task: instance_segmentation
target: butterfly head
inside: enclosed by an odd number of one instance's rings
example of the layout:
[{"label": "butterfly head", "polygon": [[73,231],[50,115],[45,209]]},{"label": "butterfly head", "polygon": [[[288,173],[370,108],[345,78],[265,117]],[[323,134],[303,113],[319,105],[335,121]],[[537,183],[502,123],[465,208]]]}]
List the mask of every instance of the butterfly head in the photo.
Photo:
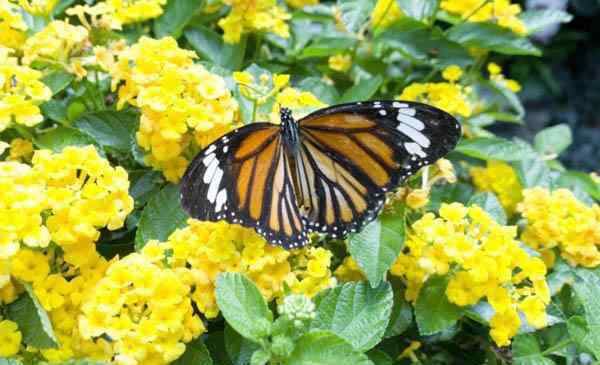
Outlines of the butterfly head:
[{"label": "butterfly head", "polygon": [[285,107],[281,107],[280,112],[280,116],[282,132],[285,141],[288,146],[292,151],[296,151],[299,145],[298,123],[293,118],[291,110]]}]

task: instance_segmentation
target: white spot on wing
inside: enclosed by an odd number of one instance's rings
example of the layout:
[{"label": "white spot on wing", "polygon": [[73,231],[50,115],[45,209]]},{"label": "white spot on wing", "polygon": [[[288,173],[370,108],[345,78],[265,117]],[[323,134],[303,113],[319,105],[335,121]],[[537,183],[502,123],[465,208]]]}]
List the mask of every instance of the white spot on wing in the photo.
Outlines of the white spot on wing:
[{"label": "white spot on wing", "polygon": [[427,155],[417,143],[412,142],[410,143],[404,143],[404,146],[408,152],[412,155],[417,155],[422,158],[426,157]]},{"label": "white spot on wing", "polygon": [[386,111],[382,109],[383,110],[379,110],[379,114],[383,116],[384,116],[388,113]]},{"label": "white spot on wing", "polygon": [[218,167],[218,161],[217,159],[213,159],[207,168],[203,177],[203,181],[206,185],[207,184],[211,181],[215,172]]},{"label": "white spot on wing", "polygon": [[416,113],[416,109],[412,108],[401,108],[403,109],[399,109],[399,113],[406,114],[404,115],[414,116]]},{"label": "white spot on wing", "polygon": [[225,189],[221,189],[223,190],[220,190],[216,197],[216,203],[215,212],[220,212],[227,199],[227,194]]},{"label": "white spot on wing", "polygon": [[211,181],[210,180],[210,185],[207,193],[207,197],[210,202],[214,204],[216,197],[220,184],[221,179],[223,175],[223,170],[217,167],[217,169]]},{"label": "white spot on wing", "polygon": [[202,160],[204,165],[206,166],[210,166],[209,165],[215,157],[216,157],[214,153],[212,153],[208,155]]},{"label": "white spot on wing", "polygon": [[399,112],[397,116],[397,120],[403,123],[407,124],[413,128],[419,131],[423,130],[425,127],[424,123],[418,119],[415,118],[402,112],[402,111],[407,109],[400,109]]},{"label": "white spot on wing", "polygon": [[424,135],[420,132],[406,124],[402,123],[400,123],[397,127],[396,129],[403,133],[423,147],[429,147],[430,143],[430,140]]},{"label": "white spot on wing", "polygon": [[395,108],[407,108],[408,106],[408,104],[397,102],[393,102],[392,105]]},{"label": "white spot on wing", "polygon": [[213,152],[216,148],[214,144],[211,145],[206,149],[205,154],[209,154]]}]

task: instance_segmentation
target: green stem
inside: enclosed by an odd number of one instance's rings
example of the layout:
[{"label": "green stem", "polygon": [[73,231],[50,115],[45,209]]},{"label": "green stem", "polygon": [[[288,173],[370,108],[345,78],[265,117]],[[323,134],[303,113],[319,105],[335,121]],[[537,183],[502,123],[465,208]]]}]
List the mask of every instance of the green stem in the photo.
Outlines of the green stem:
[{"label": "green stem", "polygon": [[18,133],[21,136],[30,141],[34,141],[34,136],[27,127],[18,124],[14,124],[14,128]]},{"label": "green stem", "polygon": [[545,350],[540,354],[545,355],[549,355],[555,351],[560,350],[570,345],[575,342],[572,339],[568,338]]}]

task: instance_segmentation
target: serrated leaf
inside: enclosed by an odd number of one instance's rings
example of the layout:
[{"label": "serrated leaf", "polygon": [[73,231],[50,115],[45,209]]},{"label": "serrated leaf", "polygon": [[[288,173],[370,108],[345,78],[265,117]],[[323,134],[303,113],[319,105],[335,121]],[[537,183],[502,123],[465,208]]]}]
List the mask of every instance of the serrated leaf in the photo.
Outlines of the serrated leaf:
[{"label": "serrated leaf", "polygon": [[347,341],[357,350],[364,351],[372,348],[382,339],[388,324],[393,304],[393,293],[389,283],[383,281],[377,288],[373,288],[367,283],[354,283],[345,284],[322,292],[315,299],[317,317],[311,323],[311,331],[322,330],[329,330]]},{"label": "serrated leaf", "polygon": [[448,38],[467,47],[475,47],[487,49],[496,52],[509,55],[530,55],[541,56],[541,51],[530,42],[527,38],[520,36],[508,29],[492,23],[478,22],[465,22],[452,27],[448,32]]},{"label": "serrated leaf", "polygon": [[229,325],[226,325],[224,332],[224,341],[225,349],[230,360],[233,365],[244,365],[249,364],[254,352],[260,348],[259,345],[243,337]]},{"label": "serrated leaf", "polygon": [[228,324],[245,338],[258,342],[270,334],[272,322],[272,315],[262,295],[255,285],[251,281],[241,274],[237,273],[220,273],[217,279],[216,292],[217,304]]},{"label": "serrated leaf", "polygon": [[572,133],[570,127],[565,124],[561,124],[544,129],[536,134],[534,138],[534,147],[541,155],[559,154],[571,145],[572,141]]},{"label": "serrated leaf", "polygon": [[375,75],[377,76],[362,79],[360,82],[350,88],[342,95],[338,101],[338,103],[343,103],[369,100],[376,93],[383,82],[383,77],[379,75]]},{"label": "serrated leaf", "polygon": [[196,12],[200,10],[204,5],[204,0],[168,0],[168,1],[161,16],[155,19],[153,28],[156,38],[161,38],[167,36],[171,36],[178,39],[183,30],[192,18]]},{"label": "serrated leaf", "polygon": [[428,279],[421,289],[415,305],[415,318],[421,335],[429,336],[447,329],[454,325],[463,314],[463,310],[458,306],[449,302],[445,292],[449,279],[445,276],[435,276]]},{"label": "serrated leaf", "polygon": [[372,11],[375,5],[375,0],[337,0],[337,6],[341,14],[341,20],[348,31],[354,33],[358,32],[363,25],[367,22]]},{"label": "serrated leaf", "polygon": [[411,305],[406,301],[404,297],[404,293],[395,291],[394,294],[394,302],[389,322],[383,338],[388,338],[397,336],[401,334],[408,329],[408,328],[412,323],[413,318]]},{"label": "serrated leaf", "polygon": [[505,212],[503,208],[495,194],[488,192],[482,192],[474,194],[469,201],[468,205],[477,205],[487,212],[496,222],[502,225],[506,225],[507,221],[507,217]]},{"label": "serrated leaf", "polygon": [[397,258],[404,245],[405,233],[405,216],[404,206],[399,205],[393,213],[383,213],[375,220],[370,223],[358,233],[351,236],[348,241],[348,247],[352,257],[366,275],[372,287],[377,287],[384,278],[385,274]]},{"label": "serrated leaf", "polygon": [[492,160],[513,161],[531,158],[534,154],[533,149],[527,143],[516,141],[512,141],[498,137],[478,137],[480,138],[462,139],[456,148],[457,151],[471,157],[486,160]]},{"label": "serrated leaf", "polygon": [[107,111],[91,112],[85,113],[80,116],[74,121],[73,126],[93,139],[99,146],[111,148],[123,153],[127,153],[130,151],[131,137],[137,131],[139,114],[128,111],[117,111],[105,110]]},{"label": "serrated leaf", "polygon": [[59,152],[68,146],[81,146],[92,145],[96,142],[92,138],[76,129],[67,127],[58,126],[58,127],[39,133],[35,138],[35,145],[41,148],[52,150],[54,152]]},{"label": "serrated leaf", "polygon": [[519,161],[515,161],[512,163],[520,183],[525,188],[529,188],[539,186],[549,188],[553,186],[554,174],[548,167],[544,161],[534,156],[534,158],[527,158]]},{"label": "serrated leaf", "polygon": [[434,16],[439,7],[439,0],[397,0],[397,2],[404,14],[408,16],[416,19],[421,21],[425,21]]},{"label": "serrated leaf", "polygon": [[527,30],[527,35],[532,34],[544,29],[545,28],[552,25],[562,23],[566,23],[571,21],[573,17],[572,15],[562,10],[549,8],[545,9],[535,9],[522,12],[519,16],[520,20],[524,23]]},{"label": "serrated leaf", "polygon": [[436,28],[431,29],[425,24],[409,17],[402,17],[397,21],[375,37],[375,45],[379,47],[388,47],[401,53],[406,59],[438,67],[444,67],[455,64],[463,67],[472,64],[473,60],[467,50],[459,44],[448,39],[442,31]]},{"label": "serrated leaf", "polygon": [[25,291],[18,299],[7,306],[7,318],[17,323],[19,330],[23,336],[23,342],[28,345],[41,349],[52,348],[58,348],[59,344],[47,313],[37,299],[30,284],[22,283]]},{"label": "serrated leaf", "polygon": [[353,48],[357,42],[357,40],[353,38],[343,37],[321,37],[315,39],[309,46],[305,47],[300,55],[300,58],[321,57],[325,57],[346,52]]},{"label": "serrated leaf", "polygon": [[184,353],[176,360],[171,363],[171,365],[212,365],[213,363],[212,359],[208,350],[202,339],[196,339],[186,344],[186,349]]},{"label": "serrated leaf", "polygon": [[556,364],[550,358],[544,357],[538,341],[534,334],[523,334],[517,336],[513,339],[512,346],[513,359],[515,365],[551,365]]},{"label": "serrated leaf", "polygon": [[210,61],[215,64],[230,70],[238,70],[242,66],[247,43],[247,37],[242,37],[239,43],[233,44],[225,43],[220,35],[211,29],[201,25],[197,25],[184,31],[185,37],[192,47],[202,58]]},{"label": "serrated leaf", "polygon": [[172,184],[167,185],[156,194],[149,199],[142,212],[138,226],[135,239],[135,244],[136,250],[141,250],[149,240],[154,240],[165,241],[168,237],[175,229],[184,227],[188,217],[181,207],[179,192],[179,187]]},{"label": "serrated leaf", "polygon": [[572,286],[577,296],[581,301],[584,308],[585,313],[584,317],[587,325],[588,332],[580,341],[591,349],[598,360],[600,357],[600,274],[596,271],[580,268],[573,270],[575,274],[575,281]]},{"label": "serrated leaf", "polygon": [[42,82],[48,86],[51,90],[53,95],[57,94],[63,90],[74,80],[75,76],[72,74],[62,70],[58,70],[48,74],[42,78]]},{"label": "serrated leaf", "polygon": [[282,362],[285,365],[339,365],[343,364],[362,365],[373,365],[366,355],[352,348],[353,347],[341,338],[329,331],[318,331],[305,334],[297,341],[295,348],[290,357]]}]

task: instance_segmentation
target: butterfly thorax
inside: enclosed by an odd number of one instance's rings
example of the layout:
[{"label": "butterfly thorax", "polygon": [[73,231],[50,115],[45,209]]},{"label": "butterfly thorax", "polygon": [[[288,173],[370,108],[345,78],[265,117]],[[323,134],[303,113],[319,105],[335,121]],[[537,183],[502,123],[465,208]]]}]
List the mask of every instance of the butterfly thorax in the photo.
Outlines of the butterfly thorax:
[{"label": "butterfly thorax", "polygon": [[283,139],[289,152],[295,155],[298,150],[299,146],[299,138],[298,123],[293,117],[290,109],[282,107],[280,110],[281,128]]}]

